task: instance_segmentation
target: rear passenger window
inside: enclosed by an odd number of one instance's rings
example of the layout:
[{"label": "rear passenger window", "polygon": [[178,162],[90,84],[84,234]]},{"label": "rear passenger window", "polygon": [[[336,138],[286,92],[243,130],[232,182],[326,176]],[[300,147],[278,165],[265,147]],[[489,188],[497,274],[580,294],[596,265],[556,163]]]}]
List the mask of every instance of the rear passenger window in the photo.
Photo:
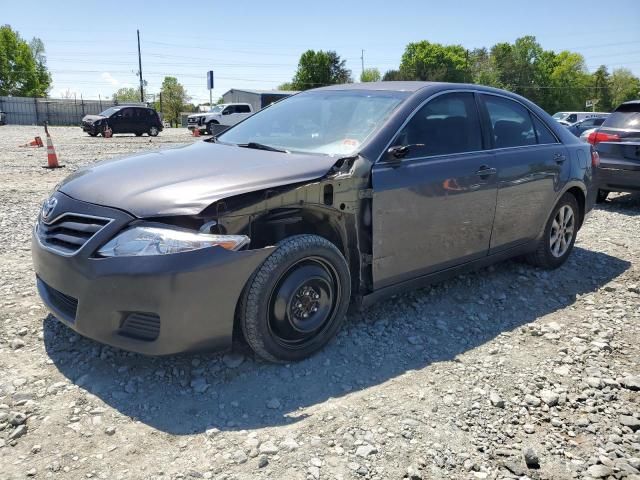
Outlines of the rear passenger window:
[{"label": "rear passenger window", "polygon": [[442,155],[482,150],[482,140],[479,117],[473,93],[453,93],[440,96],[430,101],[417,112],[399,134],[394,143],[395,146],[412,145],[407,158],[413,158],[436,155]]},{"label": "rear passenger window", "polygon": [[236,113],[250,113],[250,109],[248,105],[240,105],[236,106]]},{"label": "rear passenger window", "polygon": [[530,115],[533,119],[539,145],[540,144],[547,144],[558,143],[557,139],[549,129],[543,122],[533,115]]},{"label": "rear passenger window", "polygon": [[505,148],[532,145],[537,144],[536,136],[530,114],[526,108],[520,104],[506,98],[488,95],[484,95],[484,100],[490,119],[493,131],[494,141],[495,148]]}]

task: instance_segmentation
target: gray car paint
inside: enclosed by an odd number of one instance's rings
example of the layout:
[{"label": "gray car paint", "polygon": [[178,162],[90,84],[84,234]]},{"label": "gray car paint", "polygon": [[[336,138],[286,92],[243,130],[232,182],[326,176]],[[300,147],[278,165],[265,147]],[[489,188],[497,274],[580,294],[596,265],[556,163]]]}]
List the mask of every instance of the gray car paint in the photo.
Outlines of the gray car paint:
[{"label": "gray car paint", "polygon": [[[537,244],[524,238],[542,232],[547,217],[560,196],[573,186],[586,193],[593,184],[589,145],[582,143],[538,107],[519,96],[495,89],[473,85],[414,82],[388,82],[325,87],[329,89],[403,90],[409,93],[383,126],[368,139],[350,160],[324,156],[288,154],[205,143],[99,163],[70,176],[60,187],[60,191],[83,202],[85,209],[95,208],[99,216],[103,205],[140,217],[177,216],[200,214],[200,222],[215,218],[230,233],[252,234],[251,255],[229,254],[225,272],[217,264],[202,272],[195,261],[182,272],[181,257],[145,258],[136,263],[114,259],[92,259],[95,246],[113,236],[117,225],[86,247],[86,258],[50,259],[51,254],[34,243],[34,262],[37,272],[55,288],[75,293],[68,281],[73,273],[64,274],[64,269],[83,273],[90,265],[100,266],[107,278],[99,300],[80,298],[80,309],[92,309],[105,315],[124,310],[159,311],[158,303],[195,308],[211,289],[209,278],[220,282],[217,310],[223,310],[216,333],[204,329],[204,321],[195,325],[185,323],[190,338],[178,348],[169,340],[152,353],[171,352],[200,345],[218,345],[229,343],[239,288],[276,244],[260,242],[259,228],[271,223],[284,229],[289,223],[279,223],[283,214],[293,221],[311,210],[314,228],[337,226],[339,241],[351,270],[355,294],[365,304],[383,296],[449,276],[465,268],[487,264],[532,250]],[[547,124],[567,149],[567,161],[552,174],[548,166],[541,176],[537,157],[517,172],[504,172],[478,189],[479,180],[474,179],[477,163],[500,166],[495,161],[496,151],[492,149],[468,155],[468,162],[451,159],[440,161],[440,171],[432,158],[424,159],[418,176],[409,161],[390,162],[386,151],[404,121],[422,103],[440,92],[458,90],[495,93],[520,101]],[[533,215],[526,225],[532,229],[514,240],[518,246],[492,254],[488,237],[500,187],[497,179],[501,179],[506,195],[500,222],[517,224],[523,208]],[[110,336],[92,314],[79,319],[87,329],[82,333],[108,343]],[[434,188],[450,177],[467,190],[460,193]],[[115,290],[128,282],[141,294],[132,296]],[[238,289],[229,296],[224,280],[231,274]],[[96,273],[90,271],[77,285],[94,283]],[[545,191],[529,191],[536,178],[547,179],[536,185]],[[588,193],[585,211],[591,210],[594,194]],[[144,351],[143,347],[126,344],[124,348]],[[515,197],[518,209],[507,208]],[[178,285],[173,280],[179,278],[186,283]],[[517,185],[529,185],[518,192]],[[545,202],[538,203],[533,200],[544,197]],[[123,298],[131,304],[120,305]],[[296,183],[297,189],[286,188]]]},{"label": "gray car paint", "polygon": [[240,194],[314,179],[326,174],[336,161],[334,157],[322,155],[288,154],[216,144],[202,141],[185,147],[156,151],[98,163],[80,170],[69,177],[59,186],[59,190],[73,198],[87,202],[122,209],[138,217],[149,217],[175,215],[194,215],[218,200]]}]

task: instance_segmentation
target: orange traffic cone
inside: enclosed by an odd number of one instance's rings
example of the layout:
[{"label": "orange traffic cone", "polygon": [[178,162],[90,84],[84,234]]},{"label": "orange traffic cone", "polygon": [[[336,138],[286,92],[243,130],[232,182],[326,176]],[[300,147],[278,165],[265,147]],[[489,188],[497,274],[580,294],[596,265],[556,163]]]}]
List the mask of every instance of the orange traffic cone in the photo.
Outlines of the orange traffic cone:
[{"label": "orange traffic cone", "polygon": [[200,136],[200,132],[199,127],[198,129],[197,127],[193,129],[192,134],[194,137],[198,137]]},{"label": "orange traffic cone", "polygon": [[20,147],[42,147],[44,146],[41,138],[42,137],[36,136],[33,141],[27,143],[23,145],[20,145]]},{"label": "orange traffic cone", "polygon": [[48,131],[47,125],[45,122],[45,130],[47,142],[47,157],[48,165],[43,167],[44,168],[52,169],[64,167],[64,165],[59,165],[57,155],[54,148],[51,137]]}]

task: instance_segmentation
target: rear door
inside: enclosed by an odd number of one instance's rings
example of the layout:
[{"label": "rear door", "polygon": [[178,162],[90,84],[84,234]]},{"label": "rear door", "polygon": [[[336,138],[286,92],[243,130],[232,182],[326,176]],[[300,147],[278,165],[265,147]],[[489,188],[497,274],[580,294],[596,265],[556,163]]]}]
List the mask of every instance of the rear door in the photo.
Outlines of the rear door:
[{"label": "rear door", "polygon": [[397,135],[391,145],[407,147],[405,158],[396,159],[389,153],[374,165],[372,172],[373,200],[373,276],[376,289],[487,256],[496,202],[496,178],[494,166],[494,155],[483,148],[483,138],[477,105],[472,92],[452,92],[437,96],[418,109]]},{"label": "rear door", "polygon": [[567,150],[544,123],[521,103],[506,97],[483,93],[481,96],[485,121],[488,125],[495,154],[495,165],[497,169],[497,201],[493,231],[491,241],[491,253],[507,249],[535,238],[542,228],[562,186],[570,174],[570,164]]}]

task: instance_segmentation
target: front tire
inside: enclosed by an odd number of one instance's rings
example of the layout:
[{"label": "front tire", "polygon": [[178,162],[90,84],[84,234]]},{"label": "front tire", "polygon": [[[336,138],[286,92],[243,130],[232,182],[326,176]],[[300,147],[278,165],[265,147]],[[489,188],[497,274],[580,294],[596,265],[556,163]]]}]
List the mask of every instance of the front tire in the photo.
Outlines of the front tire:
[{"label": "front tire", "polygon": [[336,334],[343,323],[350,300],[351,282],[348,266],[341,252],[330,241],[315,235],[298,235],[286,239],[279,243],[277,248],[263,263],[251,277],[243,293],[238,314],[238,319],[246,340],[257,355],[269,361],[276,362],[298,361],[310,356],[325,346]]},{"label": "front tire", "polygon": [[210,135],[214,135],[213,134],[215,126],[219,124],[215,121],[211,121],[206,124],[206,133]]},{"label": "front tire", "polygon": [[573,248],[576,238],[579,222],[579,207],[576,199],[571,193],[566,193],[560,198],[547,222],[543,235],[538,242],[537,249],[526,257],[529,263],[536,266],[547,269],[554,269],[560,267],[568,258]]}]

